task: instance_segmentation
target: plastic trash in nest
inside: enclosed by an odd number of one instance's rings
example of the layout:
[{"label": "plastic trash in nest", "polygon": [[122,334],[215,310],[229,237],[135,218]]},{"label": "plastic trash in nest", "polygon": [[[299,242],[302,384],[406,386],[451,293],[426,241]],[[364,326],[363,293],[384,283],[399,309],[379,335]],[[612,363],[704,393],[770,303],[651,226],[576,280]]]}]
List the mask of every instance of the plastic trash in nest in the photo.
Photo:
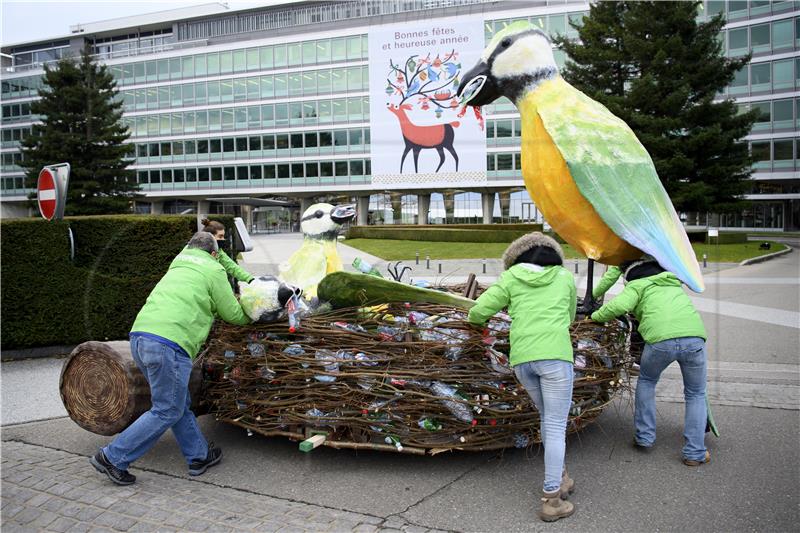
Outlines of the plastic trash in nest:
[{"label": "plastic trash in nest", "polygon": [[225,350],[224,355],[225,359],[233,359],[236,357],[236,353],[232,350]]},{"label": "plastic trash in nest", "polygon": [[504,375],[509,375],[513,374],[513,370],[510,367],[508,357],[503,353],[492,347],[488,347],[486,350],[486,354],[490,361],[490,365],[495,372]]},{"label": "plastic trash in nest", "polygon": [[268,380],[272,380],[276,376],[276,372],[266,366],[262,366],[261,368],[260,366],[259,374],[262,379]]},{"label": "plastic trash in nest", "polygon": [[364,366],[370,366],[368,367],[376,366],[380,363],[374,361],[366,354],[362,352],[355,353],[355,360],[359,365]]},{"label": "plastic trash in nest", "polygon": [[514,447],[519,449],[527,447],[530,443],[530,439],[528,435],[522,433],[518,433],[513,436]]},{"label": "plastic trash in nest", "polygon": [[354,333],[367,333],[367,330],[362,327],[362,326],[341,321],[337,321],[337,322],[330,323],[332,327]]},{"label": "plastic trash in nest", "polygon": [[402,341],[405,335],[404,331],[398,328],[386,326],[378,326],[377,330],[379,339],[385,341]]},{"label": "plastic trash in nest", "polygon": [[[325,371],[331,373],[337,373],[339,370],[339,363],[335,354],[329,350],[322,349],[315,352],[315,359],[321,363]],[[322,374],[314,376],[316,380],[325,383],[330,383],[336,381],[337,377],[328,375],[320,375]]]},{"label": "plastic trash in nest", "polygon": [[421,418],[418,422],[418,426],[422,429],[429,431],[438,431],[442,429],[442,425],[434,419],[428,418]]},{"label": "plastic trash in nest", "polygon": [[303,355],[307,352],[298,344],[289,344],[282,352],[288,355],[296,356]]},{"label": "plastic trash in nest", "polygon": [[248,343],[247,347],[252,357],[266,357],[266,352],[265,347],[261,344],[257,343]]},{"label": "plastic trash in nest", "polygon": [[431,287],[431,283],[429,281],[425,280],[417,280],[413,282],[413,286],[419,287],[422,288],[427,288]]},{"label": "plastic trash in nest", "polygon": [[434,395],[442,399],[443,405],[459,420],[466,423],[472,423],[473,419],[472,413],[469,407],[460,401],[454,399],[460,399],[455,388],[439,381],[433,381],[430,386],[430,389]]},{"label": "plastic trash in nest", "polygon": [[433,324],[429,321],[430,315],[422,312],[416,311],[410,311],[407,315],[408,321],[412,324],[417,326],[421,328],[430,328]]},{"label": "plastic trash in nest", "polygon": [[576,355],[574,358],[574,368],[579,369],[585,369],[587,365],[586,357],[583,355]]},{"label": "plastic trash in nest", "polygon": [[379,270],[366,261],[360,258],[361,257],[356,257],[353,261],[352,266],[358,271],[365,274],[381,278],[383,277]]},{"label": "plastic trash in nest", "polygon": [[600,359],[607,368],[612,368],[613,364],[611,359],[608,355],[607,350],[598,343],[592,339],[578,339],[576,349],[579,351],[587,351],[593,353],[596,357]]}]

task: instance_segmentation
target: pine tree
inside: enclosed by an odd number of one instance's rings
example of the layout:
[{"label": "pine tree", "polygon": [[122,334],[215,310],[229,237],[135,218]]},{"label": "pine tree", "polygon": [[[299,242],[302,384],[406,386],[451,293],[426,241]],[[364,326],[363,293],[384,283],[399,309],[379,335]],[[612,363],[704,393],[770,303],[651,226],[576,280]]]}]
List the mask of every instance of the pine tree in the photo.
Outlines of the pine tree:
[{"label": "pine tree", "polygon": [[725,58],[719,36],[725,22],[721,14],[702,24],[697,21],[697,11],[702,2],[666,1],[606,1],[593,3],[581,26],[572,25],[579,33],[579,40],[555,39],[569,56],[562,74],[564,78],[591,97],[606,105],[612,113],[625,120],[651,155],[661,180],[679,211],[706,211],[725,212],[741,208],[744,202],[738,198],[748,189],[752,160],[744,137],[749,133],[758,112],[738,113],[736,104],[730,99],[713,101],[749,61],[749,56],[733,59]]},{"label": "pine tree", "polygon": [[126,169],[132,162],[129,158],[131,146],[123,144],[131,135],[122,123],[122,103],[119,99],[115,81],[106,66],[96,63],[86,49],[78,60],[67,58],[60,60],[53,69],[45,67],[44,86],[39,92],[40,100],[31,103],[32,114],[42,116],[42,122],[33,126],[33,134],[22,141],[24,158],[23,162],[29,186],[35,188],[38,175],[44,165],[68,162],[71,166],[66,207],[66,215],[110,214],[130,212],[130,203],[138,189],[133,172]]}]

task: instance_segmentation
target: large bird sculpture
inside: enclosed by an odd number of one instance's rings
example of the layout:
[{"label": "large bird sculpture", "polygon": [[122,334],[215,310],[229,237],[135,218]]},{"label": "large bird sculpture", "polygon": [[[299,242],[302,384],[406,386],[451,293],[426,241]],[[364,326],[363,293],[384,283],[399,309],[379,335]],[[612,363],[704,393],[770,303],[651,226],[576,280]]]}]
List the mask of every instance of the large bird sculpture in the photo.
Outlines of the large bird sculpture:
[{"label": "large bird sculpture", "polygon": [[523,179],[531,197],[554,230],[578,251],[589,257],[590,272],[584,307],[591,307],[592,261],[615,265],[649,254],[696,292],[704,291],[704,283],[696,257],[680,220],[656,172],[652,159],[627,124],[564,80],[559,74],[548,37],[529,23],[522,21],[510,25],[495,35],[476,66],[463,76],[459,91],[463,103],[476,107],[488,104],[502,96],[508,97],[519,108],[522,124],[521,154]]},{"label": "large bird sculpture", "polygon": [[279,278],[284,282],[302,289],[304,295],[309,298],[316,296],[318,283],[329,273],[341,271],[343,267],[337,248],[338,233],[341,225],[357,216],[353,205],[334,206],[326,203],[319,203],[311,206],[302,214],[300,224],[304,239],[302,246],[283,264],[279,268]]}]

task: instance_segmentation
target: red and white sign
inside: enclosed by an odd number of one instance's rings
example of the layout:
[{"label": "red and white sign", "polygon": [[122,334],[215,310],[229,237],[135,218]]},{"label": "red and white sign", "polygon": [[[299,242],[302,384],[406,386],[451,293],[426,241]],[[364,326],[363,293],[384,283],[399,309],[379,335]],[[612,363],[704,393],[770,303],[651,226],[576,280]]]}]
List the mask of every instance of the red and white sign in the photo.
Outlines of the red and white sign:
[{"label": "red and white sign", "polygon": [[52,220],[56,213],[58,194],[55,176],[49,168],[43,168],[39,175],[37,187],[38,191],[37,197],[40,212],[43,217],[48,220]]},{"label": "red and white sign", "polygon": [[66,199],[66,194],[69,178],[70,166],[67,162],[62,164],[52,165],[43,168],[39,175],[37,185],[37,197],[39,209],[42,216],[47,220],[60,219],[63,217]]}]

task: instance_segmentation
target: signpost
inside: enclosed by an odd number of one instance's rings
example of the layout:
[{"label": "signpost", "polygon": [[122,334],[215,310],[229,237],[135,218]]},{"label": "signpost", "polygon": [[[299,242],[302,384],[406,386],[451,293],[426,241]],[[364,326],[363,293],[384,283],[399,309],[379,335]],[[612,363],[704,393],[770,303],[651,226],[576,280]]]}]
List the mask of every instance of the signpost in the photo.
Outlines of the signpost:
[{"label": "signpost", "polygon": [[40,213],[46,220],[59,220],[63,218],[65,208],[67,187],[69,179],[70,167],[69,163],[61,163],[63,164],[50,165],[43,168],[39,175],[37,185],[37,199]]}]

